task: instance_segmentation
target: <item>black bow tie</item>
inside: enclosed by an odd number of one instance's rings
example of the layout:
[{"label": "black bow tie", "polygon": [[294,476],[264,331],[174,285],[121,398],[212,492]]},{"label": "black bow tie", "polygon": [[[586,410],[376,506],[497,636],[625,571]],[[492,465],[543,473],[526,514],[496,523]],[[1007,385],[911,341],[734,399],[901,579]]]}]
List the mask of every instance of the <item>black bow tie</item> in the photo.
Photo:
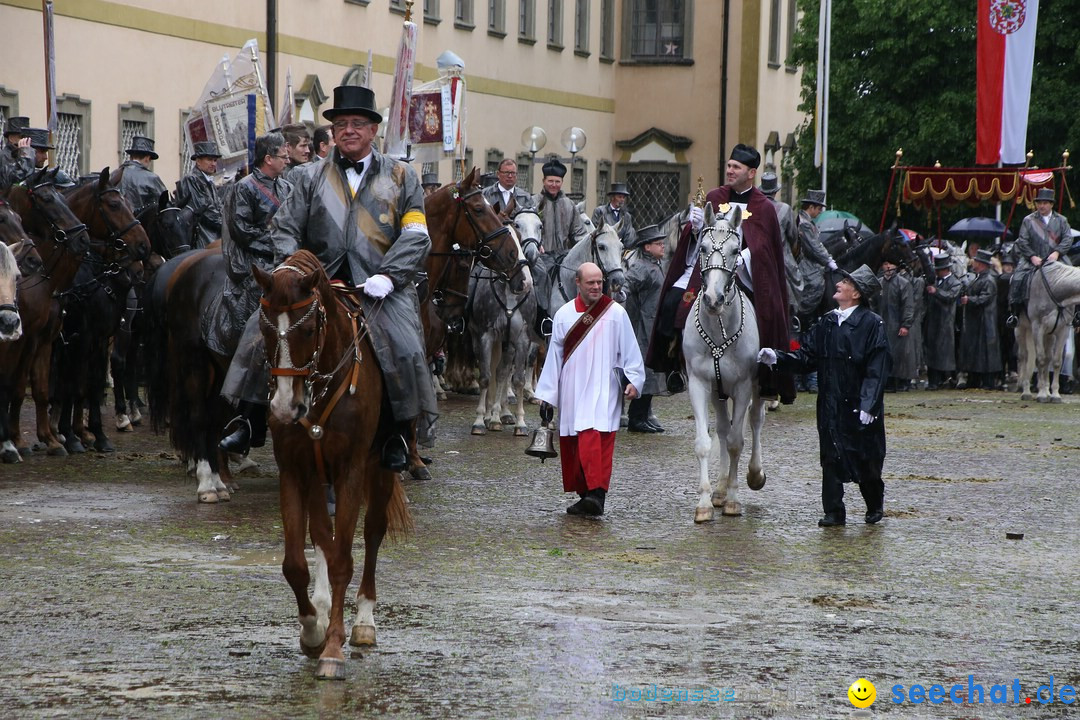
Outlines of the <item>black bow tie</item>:
[{"label": "black bow tie", "polygon": [[357,173],[362,175],[364,171],[366,158],[355,162],[342,155],[338,155],[337,159],[337,163],[341,166],[343,170],[347,170],[350,168],[354,169]]}]

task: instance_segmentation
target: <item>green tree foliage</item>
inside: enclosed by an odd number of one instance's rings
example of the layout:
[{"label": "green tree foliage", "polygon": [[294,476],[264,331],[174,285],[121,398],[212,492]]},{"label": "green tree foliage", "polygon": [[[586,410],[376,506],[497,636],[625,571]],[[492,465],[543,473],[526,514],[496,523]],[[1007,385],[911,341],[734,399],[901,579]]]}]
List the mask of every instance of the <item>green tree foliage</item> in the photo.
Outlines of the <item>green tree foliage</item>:
[{"label": "green tree foliage", "polygon": [[[881,216],[896,150],[902,148],[904,165],[973,166],[975,153],[976,49],[976,3],[933,0],[837,0],[833,3],[828,168],[829,206],[853,212],[876,229]],[[1033,165],[1059,166],[1063,149],[1080,146],[1080,94],[1076,90],[1076,71],[1080,64],[1076,13],[1072,3],[1045,2],[1041,2],[1027,143],[1035,151]],[[803,69],[802,110],[812,118],[800,128],[796,150],[789,159],[803,188],[820,186],[820,170],[813,165],[819,0],[798,0],[801,13],[792,59]],[[937,215],[917,212],[910,206],[901,206],[901,225],[936,235]],[[989,206],[978,209],[964,207],[942,212],[943,227],[962,216],[991,213]],[[895,218],[897,187],[886,217]],[[1021,207],[1013,224],[1027,212]]]}]

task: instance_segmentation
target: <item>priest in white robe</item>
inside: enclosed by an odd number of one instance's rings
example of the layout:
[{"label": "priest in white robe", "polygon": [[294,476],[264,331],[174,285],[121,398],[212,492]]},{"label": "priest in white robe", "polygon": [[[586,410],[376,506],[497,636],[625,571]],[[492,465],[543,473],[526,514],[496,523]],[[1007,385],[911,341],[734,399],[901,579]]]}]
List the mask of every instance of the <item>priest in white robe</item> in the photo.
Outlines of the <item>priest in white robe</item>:
[{"label": "priest in white robe", "polygon": [[645,378],[643,360],[626,310],[603,294],[603,273],[595,263],[587,262],[579,266],[575,279],[579,294],[555,313],[552,334],[543,370],[535,391],[536,398],[559,409],[560,451],[564,490],[578,493],[580,500],[567,509],[568,514],[602,516],[611,476],[615,434],[619,428],[623,401],[639,397]]}]

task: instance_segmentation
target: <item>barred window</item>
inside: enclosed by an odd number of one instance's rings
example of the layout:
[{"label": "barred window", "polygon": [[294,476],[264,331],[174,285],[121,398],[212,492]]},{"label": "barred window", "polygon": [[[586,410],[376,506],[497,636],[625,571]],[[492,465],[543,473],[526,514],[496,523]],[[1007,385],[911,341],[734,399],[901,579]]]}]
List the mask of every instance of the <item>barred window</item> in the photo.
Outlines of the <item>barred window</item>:
[{"label": "barred window", "polygon": [[74,179],[88,173],[91,109],[90,100],[83,100],[79,96],[66,94],[59,97],[57,102],[58,122],[54,139],[56,164]]},{"label": "barred window", "polygon": [[13,117],[18,115],[18,96],[17,92],[7,90],[3,85],[0,85],[0,127],[3,127],[9,117]]},{"label": "barred window", "polygon": [[474,27],[473,14],[473,0],[455,0],[455,26],[465,29],[471,29]]},{"label": "barred window", "polygon": [[119,121],[118,126],[119,134],[118,156],[120,164],[127,159],[126,151],[131,145],[132,138],[136,135],[140,135],[154,139],[154,110],[147,107],[142,103],[135,102],[119,106]]},{"label": "barred window", "polygon": [[769,33],[768,52],[768,63],[770,68],[778,68],[780,64],[780,33],[781,11],[781,0],[771,0]]},{"label": "barred window", "polygon": [[572,162],[569,194],[573,194],[577,199],[584,199],[586,190],[586,177],[588,161],[581,157],[574,157]]},{"label": "barred window", "polygon": [[488,148],[485,153],[485,172],[490,173],[496,173],[504,157],[504,153],[500,150],[495,148]]},{"label": "barred window", "polygon": [[606,160],[599,160],[597,163],[597,196],[596,204],[601,205],[606,202],[607,196],[607,192],[610,186],[611,161]]},{"label": "barred window", "polygon": [[626,173],[626,185],[631,194],[630,199],[627,204],[636,220],[635,224],[642,227],[661,222],[676,212],[685,204],[682,189],[687,182],[683,175],[688,176],[688,170],[684,167],[670,170],[649,169],[641,170],[628,169]]},{"label": "barred window", "polygon": [[519,40],[530,42],[535,42],[535,0],[519,0],[519,25],[518,32]]},{"label": "barred window", "polygon": [[550,48],[555,49],[562,49],[563,45],[563,11],[562,0],[548,0],[548,26],[547,41]]},{"label": "barred window", "polygon": [[440,14],[440,0],[424,0],[423,12],[425,22],[432,24],[437,24],[441,21]]},{"label": "barred window", "polygon": [[438,162],[426,162],[422,164],[422,174],[432,174],[439,175],[439,166]]},{"label": "barred window", "polygon": [[600,42],[600,58],[606,60],[613,60],[615,51],[614,44],[614,0],[601,0],[601,19]]},{"label": "barred window", "polygon": [[520,152],[516,155],[517,169],[517,179],[516,186],[532,194],[532,155],[526,152]]},{"label": "barred window", "polygon": [[467,147],[464,154],[464,159],[455,158],[453,161],[453,180],[455,183],[460,181],[464,178],[463,167],[465,172],[470,171],[473,167],[473,148]]},{"label": "barred window", "polygon": [[574,48],[576,53],[583,54],[588,54],[589,46],[589,19],[590,5],[589,0],[575,0],[575,39]]}]

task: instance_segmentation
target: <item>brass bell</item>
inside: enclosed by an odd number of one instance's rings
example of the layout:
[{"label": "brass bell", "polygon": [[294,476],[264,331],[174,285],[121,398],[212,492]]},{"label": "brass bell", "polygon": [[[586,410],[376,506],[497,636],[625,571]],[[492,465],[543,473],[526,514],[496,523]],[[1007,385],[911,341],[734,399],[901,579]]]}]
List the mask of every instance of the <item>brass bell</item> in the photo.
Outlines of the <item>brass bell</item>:
[{"label": "brass bell", "polygon": [[554,434],[553,430],[545,425],[543,425],[534,430],[529,447],[525,450],[525,454],[531,456],[540,458],[542,463],[549,458],[557,458],[558,454],[554,446]]}]

